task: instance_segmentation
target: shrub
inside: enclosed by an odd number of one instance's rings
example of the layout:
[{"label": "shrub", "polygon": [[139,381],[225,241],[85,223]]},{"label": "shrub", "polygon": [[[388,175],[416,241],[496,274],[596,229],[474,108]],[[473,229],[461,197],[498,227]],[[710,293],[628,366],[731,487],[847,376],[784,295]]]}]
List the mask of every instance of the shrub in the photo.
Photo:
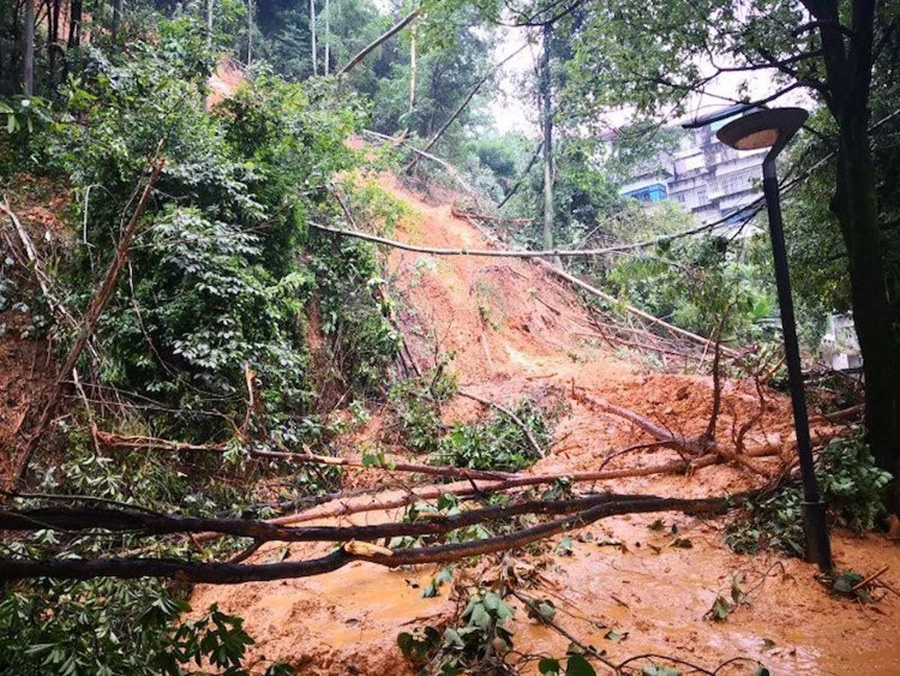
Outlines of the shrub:
[{"label": "shrub", "polygon": [[[860,438],[832,440],[825,449],[821,463],[816,472],[822,497],[828,508],[831,521],[860,533],[874,528],[887,513],[884,501],[884,490],[891,479],[891,475],[875,466],[871,452]],[[801,519],[802,491],[797,481],[785,486],[776,494],[752,505],[747,519],[731,524],[725,542],[737,553],[750,553],[769,548],[777,549],[791,556],[804,557],[805,541]]]},{"label": "shrub", "polygon": [[[520,426],[503,412],[495,411],[486,423],[458,424],[441,440],[439,451],[434,459],[441,464],[450,464],[454,466],[475,469],[515,472],[530,466],[539,458],[538,453]],[[529,429],[533,437],[542,447],[546,447],[552,439],[552,416],[548,417],[532,400],[523,400],[513,412]]]}]

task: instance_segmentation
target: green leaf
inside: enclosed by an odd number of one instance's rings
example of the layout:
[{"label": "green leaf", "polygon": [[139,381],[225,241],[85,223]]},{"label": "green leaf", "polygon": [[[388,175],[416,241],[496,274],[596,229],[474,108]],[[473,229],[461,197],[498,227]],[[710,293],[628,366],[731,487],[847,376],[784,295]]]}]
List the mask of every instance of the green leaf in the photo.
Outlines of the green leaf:
[{"label": "green leaf", "polygon": [[558,659],[546,657],[548,658],[543,658],[539,661],[538,666],[539,672],[544,676],[558,676],[561,670],[561,665]]},{"label": "green leaf", "polygon": [[566,672],[566,676],[596,676],[596,672],[589,662],[580,654],[573,654],[568,657]]},{"label": "green leaf", "polygon": [[721,596],[717,596],[709,612],[711,617],[715,621],[724,621],[729,616],[733,609],[733,607]]},{"label": "green leaf", "polygon": [[573,542],[571,537],[567,536],[560,541],[556,547],[556,553],[563,556],[571,556],[574,550],[573,547]]},{"label": "green leaf", "polygon": [[664,665],[650,664],[651,665],[644,666],[642,670],[642,676],[682,676],[682,671],[675,668]]}]

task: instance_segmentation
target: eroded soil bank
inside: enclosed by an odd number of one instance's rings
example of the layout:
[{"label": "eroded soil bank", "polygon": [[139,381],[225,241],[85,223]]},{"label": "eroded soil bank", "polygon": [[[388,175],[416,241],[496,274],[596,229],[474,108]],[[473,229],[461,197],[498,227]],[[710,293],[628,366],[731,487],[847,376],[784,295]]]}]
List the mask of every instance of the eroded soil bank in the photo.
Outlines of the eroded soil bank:
[{"label": "eroded soil bank", "polygon": [[[724,519],[699,519],[664,513],[662,530],[649,528],[659,515],[611,517],[572,534],[571,552],[558,552],[553,539],[540,554],[507,560],[530,595],[554,600],[558,623],[582,641],[604,650],[615,660],[650,651],[679,658],[710,668],[738,655],[754,658],[781,674],[900,674],[899,597],[889,594],[872,606],[835,598],[816,580],[813,565],[772,555],[738,556],[723,545]],[[391,284],[412,351],[423,368],[433,364],[435,349],[454,352],[459,383],[469,392],[505,405],[525,397],[562,396],[569,409],[558,425],[550,453],[527,471],[534,473],[595,471],[610,452],[651,438],[626,420],[593,410],[571,394],[574,387],[629,408],[682,435],[697,436],[707,427],[713,401],[710,378],[650,372],[617,356],[590,337],[591,321],[573,292],[527,261],[460,257],[436,259],[410,252],[392,251],[389,261]],[[398,633],[429,624],[439,626],[456,610],[447,584],[436,598],[422,598],[422,590],[435,573],[434,567],[394,570],[357,562],[338,571],[314,578],[196,589],[191,604],[199,610],[216,601],[224,610],[242,615],[256,640],[253,655],[287,660],[303,674],[411,674],[395,642]],[[386,188],[412,206],[415,214],[393,234],[409,244],[444,247],[485,248],[491,246],[473,225],[452,215],[450,206],[432,206],[385,178]],[[739,492],[756,484],[760,478],[734,466],[714,465],[688,476],[670,475],[596,483],[594,490],[697,497]],[[883,579],[900,590],[900,547],[882,535],[859,537],[838,531],[833,539],[837,566],[868,574],[889,565]],[[790,446],[790,409],[784,397],[767,391],[764,412],[747,437],[748,444]],[[753,382],[727,381],[716,431],[725,439],[760,406]],[[519,603],[514,624],[516,650],[563,656],[569,640],[529,619]],[[719,594],[727,595],[737,574],[748,596],[724,622],[711,622],[706,614]],[[608,469],[657,465],[679,457],[673,451],[656,447],[610,460]],[[315,545],[269,546],[255,555],[258,562],[285,555],[298,560],[327,550]],[[375,523],[402,516],[398,512],[377,511],[309,523]],[[457,579],[496,579],[500,566],[495,560],[465,569],[457,565]],[[458,398],[446,410],[447,419],[469,419],[483,412],[475,401]],[[378,418],[352,441],[379,434]],[[372,484],[374,479],[350,474],[347,485]],[[610,628],[628,635],[618,642],[605,638]],[[381,501],[393,495],[388,488],[382,495],[356,499]],[[360,454],[348,443],[348,455]]]}]

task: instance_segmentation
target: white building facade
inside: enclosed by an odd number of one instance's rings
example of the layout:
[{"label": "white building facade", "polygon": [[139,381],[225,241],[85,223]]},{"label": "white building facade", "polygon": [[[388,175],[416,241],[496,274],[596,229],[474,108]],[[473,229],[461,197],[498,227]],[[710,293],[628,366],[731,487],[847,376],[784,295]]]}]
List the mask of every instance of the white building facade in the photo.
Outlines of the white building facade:
[{"label": "white building facade", "polygon": [[[653,203],[667,199],[677,201],[692,215],[699,225],[723,221],[726,225],[739,223],[745,220],[746,209],[761,193],[761,165],[767,150],[737,151],[718,141],[715,134],[724,125],[744,113],[735,106],[735,114],[715,122],[688,131],[675,151],[660,154],[653,163],[642,172],[632,177],[620,187],[620,192],[644,202]],[[726,109],[716,114],[728,113]]]}]

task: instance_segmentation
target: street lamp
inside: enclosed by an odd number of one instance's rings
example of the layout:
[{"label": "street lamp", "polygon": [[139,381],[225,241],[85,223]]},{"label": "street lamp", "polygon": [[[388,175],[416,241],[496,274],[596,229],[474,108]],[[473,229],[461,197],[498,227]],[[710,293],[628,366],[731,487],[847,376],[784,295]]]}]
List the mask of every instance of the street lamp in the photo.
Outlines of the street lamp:
[{"label": "street lamp", "polygon": [[761,109],[736,119],[720,129],[717,134],[720,141],[738,150],[770,149],[763,162],[763,188],[767,207],[788,374],[804,494],[802,515],[807,547],[808,560],[816,562],[823,572],[831,572],[832,562],[825,507],[820,498],[815,475],[796,327],[784,237],[778,181],[776,175],[776,157],[807,119],[808,113],[800,108]]}]

